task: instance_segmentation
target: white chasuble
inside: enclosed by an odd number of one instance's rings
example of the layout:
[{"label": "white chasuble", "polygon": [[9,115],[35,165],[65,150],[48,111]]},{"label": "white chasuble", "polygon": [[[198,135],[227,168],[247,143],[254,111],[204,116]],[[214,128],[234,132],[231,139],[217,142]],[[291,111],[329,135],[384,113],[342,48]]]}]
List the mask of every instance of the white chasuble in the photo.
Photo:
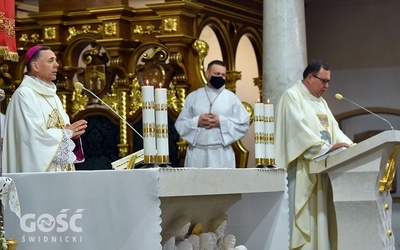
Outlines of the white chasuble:
[{"label": "white chasuble", "polygon": [[300,80],[284,93],[278,103],[275,118],[275,138],[276,162],[278,167],[285,167],[289,171],[294,167],[296,175],[294,190],[294,203],[293,214],[294,218],[292,230],[291,243],[291,249],[330,249],[336,242],[329,242],[328,222],[326,202],[326,191],[328,184],[325,176],[313,174],[309,173],[309,166],[312,159],[327,152],[334,144],[341,142],[352,143],[350,139],[341,131],[326,102],[322,97],[318,98],[313,96],[303,84]]},{"label": "white chasuble", "polygon": [[[235,168],[235,156],[231,144],[245,136],[249,127],[249,114],[237,96],[231,91],[224,89],[215,89],[211,88],[206,86],[191,93],[186,98],[184,107],[175,123],[175,127],[182,138],[189,143],[186,154],[185,167],[206,168]],[[210,113],[219,115],[220,127],[216,127],[209,129],[202,127],[198,127],[199,116],[204,113]]]},{"label": "white chasuble", "polygon": [[[38,80],[29,76],[25,76],[21,84],[13,94],[7,109],[5,125],[5,129],[3,153],[3,171],[8,172],[35,172],[72,170],[74,167],[72,163],[77,159],[72,152],[75,146],[71,139],[72,131],[64,128],[66,124],[70,123],[69,117],[63,109],[62,103],[56,93],[56,87],[52,88],[46,86]],[[57,154],[57,152],[67,152],[62,154]]]}]

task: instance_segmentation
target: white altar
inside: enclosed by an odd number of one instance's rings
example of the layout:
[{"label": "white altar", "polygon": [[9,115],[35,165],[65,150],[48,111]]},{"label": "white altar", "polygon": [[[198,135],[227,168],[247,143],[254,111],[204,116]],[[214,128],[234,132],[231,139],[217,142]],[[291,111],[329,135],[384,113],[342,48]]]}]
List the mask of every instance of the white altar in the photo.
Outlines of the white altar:
[{"label": "white altar", "polygon": [[6,237],[14,238],[19,242],[18,250],[72,249],[76,250],[105,249],[128,250],[137,249],[152,250],[161,249],[161,231],[176,217],[182,214],[189,216],[192,224],[201,223],[206,227],[209,220],[223,212],[228,215],[228,224],[225,232],[236,236],[238,245],[244,245],[250,250],[289,249],[289,223],[286,172],[282,169],[164,169],[156,168],[121,171],[81,171],[73,172],[6,174],[14,180],[17,186],[21,208],[21,220],[9,210],[4,210]]}]

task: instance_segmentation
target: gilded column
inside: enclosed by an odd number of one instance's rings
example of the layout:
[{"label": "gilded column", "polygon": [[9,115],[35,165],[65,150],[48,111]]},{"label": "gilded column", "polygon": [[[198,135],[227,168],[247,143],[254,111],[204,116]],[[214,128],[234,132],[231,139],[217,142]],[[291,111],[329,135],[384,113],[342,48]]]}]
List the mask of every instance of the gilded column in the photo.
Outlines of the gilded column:
[{"label": "gilded column", "polygon": [[263,72],[263,101],[270,99],[272,104],[276,104],[279,98],[284,91],[295,83],[297,80],[302,79],[302,73],[307,64],[306,36],[305,31],[305,23],[304,0],[289,0],[285,1],[277,0],[268,0],[264,2],[264,10],[263,49],[264,53]]}]

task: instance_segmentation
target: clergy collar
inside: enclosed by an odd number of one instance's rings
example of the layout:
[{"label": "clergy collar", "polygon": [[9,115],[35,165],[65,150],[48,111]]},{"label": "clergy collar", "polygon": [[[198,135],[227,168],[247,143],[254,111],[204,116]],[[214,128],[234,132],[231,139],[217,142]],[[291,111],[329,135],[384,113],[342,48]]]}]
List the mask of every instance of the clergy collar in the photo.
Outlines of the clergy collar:
[{"label": "clergy collar", "polygon": [[218,92],[222,92],[223,89],[225,89],[225,86],[223,86],[219,89],[215,89],[215,88],[209,86],[208,83],[205,85],[207,90],[218,93]]},{"label": "clergy collar", "polygon": [[29,76],[32,78],[37,81],[44,86],[52,89],[55,89],[55,87],[54,83],[48,83],[34,76]]},{"label": "clergy collar", "polygon": [[20,86],[23,87],[28,87],[32,89],[36,92],[42,95],[48,96],[52,96],[56,95],[57,88],[56,87],[53,83],[51,87],[49,83],[46,83],[42,81],[36,77],[28,76],[30,75],[25,75],[23,80]]},{"label": "clergy collar", "polygon": [[322,99],[321,97],[315,97],[309,90],[301,80],[298,81],[302,89],[304,90],[305,94],[307,94],[310,98],[318,101]]}]

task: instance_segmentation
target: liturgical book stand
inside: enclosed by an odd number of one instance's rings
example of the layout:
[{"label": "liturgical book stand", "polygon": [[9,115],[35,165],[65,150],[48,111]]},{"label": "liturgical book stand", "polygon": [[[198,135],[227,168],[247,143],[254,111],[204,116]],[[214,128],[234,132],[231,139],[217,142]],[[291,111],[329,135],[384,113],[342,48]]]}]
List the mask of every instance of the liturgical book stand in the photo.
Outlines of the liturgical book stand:
[{"label": "liturgical book stand", "polygon": [[349,148],[339,153],[333,155],[325,159],[313,162],[310,167],[310,173],[317,173],[328,174],[332,184],[333,194],[333,199],[336,215],[338,238],[338,249],[395,249],[395,240],[393,235],[391,223],[392,211],[392,198],[390,192],[396,171],[396,164],[397,152],[400,142],[400,131],[390,130],[381,133]]}]

